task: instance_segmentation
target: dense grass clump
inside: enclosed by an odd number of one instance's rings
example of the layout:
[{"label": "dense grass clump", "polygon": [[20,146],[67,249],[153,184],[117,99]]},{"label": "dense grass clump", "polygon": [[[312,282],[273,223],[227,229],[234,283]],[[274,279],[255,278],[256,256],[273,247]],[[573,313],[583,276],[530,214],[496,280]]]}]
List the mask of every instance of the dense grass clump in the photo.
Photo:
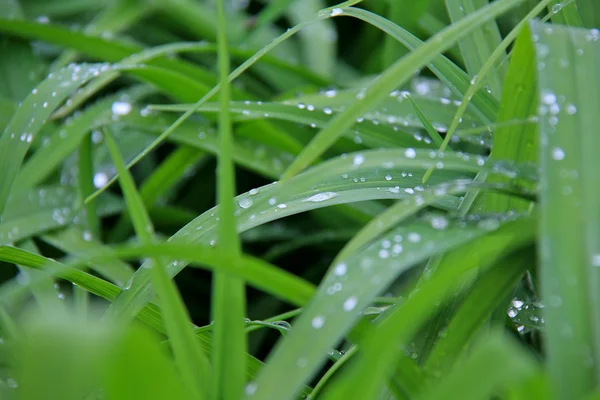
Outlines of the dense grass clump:
[{"label": "dense grass clump", "polygon": [[598,181],[600,138],[600,7],[595,0],[356,0],[337,4],[322,0],[223,1],[177,0],[13,0],[0,5],[0,399],[145,399],[251,400],[576,399],[600,399],[600,186]]}]

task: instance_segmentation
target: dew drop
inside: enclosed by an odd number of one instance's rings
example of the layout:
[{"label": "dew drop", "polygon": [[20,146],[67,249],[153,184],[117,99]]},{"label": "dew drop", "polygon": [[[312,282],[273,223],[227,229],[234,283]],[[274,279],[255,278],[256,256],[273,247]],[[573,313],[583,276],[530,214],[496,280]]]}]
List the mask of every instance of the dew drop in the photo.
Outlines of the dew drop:
[{"label": "dew drop", "polygon": [[249,198],[244,198],[240,200],[239,199],[238,204],[239,206],[244,209],[247,209],[253,205],[253,200]]},{"label": "dew drop", "polygon": [[323,327],[325,322],[325,317],[323,316],[317,316],[312,319],[311,324],[314,329],[319,329]]},{"label": "dew drop", "polygon": [[552,150],[552,158],[555,160],[559,161],[564,159],[565,157],[565,153],[563,149],[559,147],[554,147]]},{"label": "dew drop", "polygon": [[329,200],[338,196],[339,195],[335,192],[321,192],[323,193],[318,193],[303,200],[303,202],[320,202]]},{"label": "dew drop", "polygon": [[132,109],[132,108],[131,104],[127,102],[117,101],[112,103],[112,105],[111,109],[113,114],[121,116],[122,115],[126,115],[130,113]]},{"label": "dew drop", "polygon": [[338,276],[342,276],[346,274],[347,270],[347,265],[344,263],[338,263],[334,268],[334,275]]},{"label": "dew drop", "polygon": [[343,308],[346,311],[352,311],[356,306],[358,302],[358,300],[356,296],[352,296],[350,297],[344,301]]}]

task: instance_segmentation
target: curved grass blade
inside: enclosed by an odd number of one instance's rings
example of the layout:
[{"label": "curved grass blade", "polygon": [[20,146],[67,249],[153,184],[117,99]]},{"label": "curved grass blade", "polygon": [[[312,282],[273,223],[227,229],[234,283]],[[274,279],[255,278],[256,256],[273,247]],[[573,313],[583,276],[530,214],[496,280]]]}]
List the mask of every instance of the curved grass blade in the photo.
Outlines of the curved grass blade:
[{"label": "curved grass blade", "polygon": [[354,103],[341,114],[335,117],[305,148],[298,156],[283,175],[281,180],[287,180],[309,165],[329,148],[345,131],[353,126],[357,117],[376,106],[388,95],[387,93],[406,82],[413,75],[414,71],[427,64],[438,55],[474,29],[489,21],[518,4],[521,0],[501,0],[481,9],[441,32],[415,51],[404,57],[383,73],[369,86],[361,100]]},{"label": "curved grass blade", "polygon": [[[448,175],[433,177],[441,183],[451,179],[457,179],[465,175],[448,172],[453,170],[465,173],[475,173],[481,170],[503,174],[513,177],[518,175],[527,179],[524,168],[517,173],[516,169],[501,163],[483,165],[474,158],[465,155],[453,154],[444,155],[442,160],[432,151],[409,149],[375,150],[357,153],[326,162],[298,176],[286,183],[272,184],[237,197],[236,201],[239,207],[235,212],[237,219],[238,232],[243,232],[249,229],[286,216],[327,206],[374,199],[401,199],[412,196],[425,188],[418,185],[421,174],[406,171],[422,169],[443,162]],[[191,243],[201,243],[218,247],[215,217],[219,214],[218,209],[214,208],[201,215],[174,235],[170,240]],[[148,285],[149,277],[146,270],[141,267],[134,276],[132,287],[111,305],[109,312],[122,313],[132,315],[151,299],[153,294]],[[172,263],[169,267],[169,273],[174,276],[185,267],[185,263]]]},{"label": "curved grass blade", "polygon": [[39,85],[32,92],[20,105],[0,138],[0,169],[3,173],[3,178],[0,182],[0,221],[1,223],[4,209],[19,169],[32,141],[54,109],[74,90],[102,72],[99,65],[94,64],[71,65],[52,74]]},{"label": "curved grass blade", "polygon": [[33,154],[24,164],[17,177],[18,189],[26,189],[34,187],[45,180],[79,145],[86,134],[112,122],[115,115],[112,111],[112,106],[125,98],[130,102],[135,102],[155,91],[149,87],[135,87],[98,101],[64,124],[57,128],[48,138],[44,145]]}]

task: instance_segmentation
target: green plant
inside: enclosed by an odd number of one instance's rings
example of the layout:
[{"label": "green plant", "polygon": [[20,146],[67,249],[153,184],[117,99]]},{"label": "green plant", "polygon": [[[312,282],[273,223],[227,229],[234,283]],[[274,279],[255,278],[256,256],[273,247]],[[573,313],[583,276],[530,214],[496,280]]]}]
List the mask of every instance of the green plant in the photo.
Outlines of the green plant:
[{"label": "green plant", "polygon": [[178,0],[14,1],[0,5],[1,58],[0,63],[0,280],[0,397],[10,399],[348,399],[573,399],[596,398],[600,360],[600,186],[597,181],[599,139],[595,132],[600,106],[600,8],[593,0],[512,0],[348,1],[334,6],[321,0],[235,2]]}]

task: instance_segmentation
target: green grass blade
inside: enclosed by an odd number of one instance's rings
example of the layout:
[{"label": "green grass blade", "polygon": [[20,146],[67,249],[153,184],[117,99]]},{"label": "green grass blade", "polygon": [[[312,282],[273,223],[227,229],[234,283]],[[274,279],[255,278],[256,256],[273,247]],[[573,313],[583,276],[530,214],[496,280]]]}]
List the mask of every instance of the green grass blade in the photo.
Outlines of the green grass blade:
[{"label": "green grass blade", "polygon": [[[201,399],[208,399],[210,376],[208,361],[194,337],[190,320],[183,302],[174,284],[168,276],[160,259],[155,259],[150,269],[153,283],[161,302],[165,324],[177,365],[187,388],[194,393],[194,398]],[[154,231],[143,202],[138,194],[132,177],[126,168],[116,143],[110,134],[105,130],[104,137],[120,177],[120,183],[136,234],[142,244],[154,244]]]},{"label": "green grass blade", "polygon": [[294,161],[281,178],[287,180],[309,165],[329,148],[345,131],[353,126],[357,118],[370,109],[378,105],[387,95],[390,91],[406,82],[413,74],[415,70],[426,65],[438,55],[474,29],[489,21],[518,4],[521,0],[503,0],[481,9],[441,32],[414,52],[401,59],[377,78],[368,88],[364,94],[364,98],[354,103],[345,111],[337,116],[311,141]]},{"label": "green grass blade", "polygon": [[[515,119],[525,119],[537,115],[537,97],[536,74],[534,62],[534,50],[531,40],[529,27],[525,27],[521,32],[512,51],[511,61],[504,86],[501,105],[498,118],[499,123]],[[537,138],[537,124],[520,124],[515,126],[502,126],[497,129],[493,141],[492,159],[514,160],[521,163],[536,162],[538,153]],[[483,194],[484,208],[490,212],[502,212],[510,210],[526,211],[530,204],[519,199],[493,194]],[[488,182],[498,182],[498,177],[489,177]]]},{"label": "green grass blade", "polygon": [[[217,399],[236,400],[243,396],[245,384],[245,355],[247,344],[243,321],[246,315],[246,300],[245,283],[237,277],[217,272],[213,277],[211,301],[211,314],[213,319],[214,345],[212,356],[212,363],[214,375],[213,386],[213,394]],[[226,257],[225,262],[237,267],[241,253],[241,247],[236,228],[236,222],[234,214],[235,180],[234,164],[232,158],[233,147],[232,126],[228,108],[231,96],[231,88],[228,77],[230,69],[230,59],[228,47],[225,0],[219,0],[217,4],[217,27],[218,64],[220,83],[220,96],[219,131],[220,141],[217,170],[217,200],[221,211],[218,227],[219,245]]]},{"label": "green grass blade", "polygon": [[600,36],[597,30],[584,30],[534,22],[531,27],[536,50],[539,92],[541,186],[540,197],[540,276],[542,297],[546,304],[544,311],[546,324],[545,337],[547,349],[547,364],[552,384],[558,399],[581,397],[598,384],[598,372],[594,366],[600,359],[600,321],[598,309],[598,276],[600,232],[598,226],[600,194],[595,172],[598,168],[597,148],[600,144],[597,133],[597,112],[600,106],[598,73],[600,48]]}]

